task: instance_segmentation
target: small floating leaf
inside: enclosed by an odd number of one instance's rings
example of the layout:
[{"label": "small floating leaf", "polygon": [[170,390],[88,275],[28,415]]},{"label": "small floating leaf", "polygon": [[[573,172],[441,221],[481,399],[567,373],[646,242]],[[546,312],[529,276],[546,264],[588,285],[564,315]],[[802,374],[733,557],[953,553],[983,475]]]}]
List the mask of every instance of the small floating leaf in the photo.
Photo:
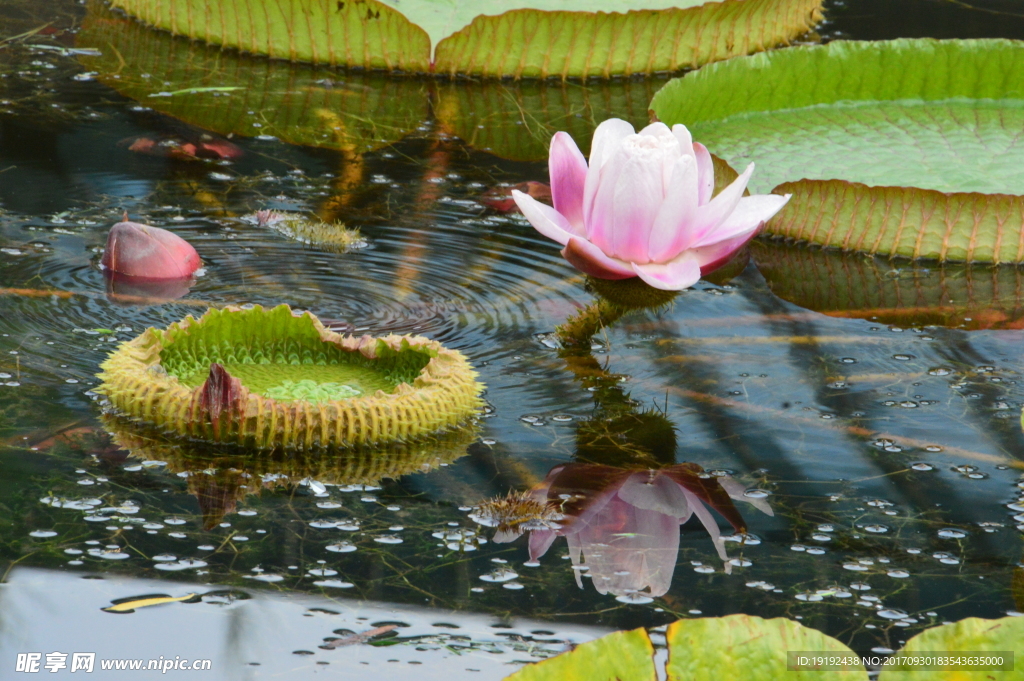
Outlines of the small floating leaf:
[{"label": "small floating leaf", "polygon": [[131,613],[140,608],[155,606],[178,602],[186,602],[195,600],[198,594],[190,593],[180,597],[173,597],[163,594],[159,594],[138,596],[110,601],[113,605],[100,609],[106,612],[124,614]]}]

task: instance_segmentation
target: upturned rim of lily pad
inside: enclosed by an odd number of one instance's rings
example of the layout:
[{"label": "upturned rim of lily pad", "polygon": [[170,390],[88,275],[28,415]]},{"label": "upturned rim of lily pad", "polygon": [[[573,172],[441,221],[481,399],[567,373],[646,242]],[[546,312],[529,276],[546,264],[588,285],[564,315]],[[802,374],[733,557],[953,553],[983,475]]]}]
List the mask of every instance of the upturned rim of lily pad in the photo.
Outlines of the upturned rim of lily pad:
[{"label": "upturned rim of lily pad", "polygon": [[[113,412],[161,430],[197,440],[228,443],[259,449],[291,449],[346,448],[410,440],[462,426],[483,403],[479,396],[483,386],[465,356],[425,337],[390,334],[382,337],[341,335],[326,328],[315,315],[280,305],[270,310],[257,305],[210,310],[198,319],[189,316],[163,330],[151,327],[134,339],[123,343],[101,365],[99,393],[106,396]],[[332,375],[347,371],[368,373],[379,388],[361,390],[329,381]],[[316,381],[301,376],[317,375]],[[290,375],[302,380],[281,379]]]}]

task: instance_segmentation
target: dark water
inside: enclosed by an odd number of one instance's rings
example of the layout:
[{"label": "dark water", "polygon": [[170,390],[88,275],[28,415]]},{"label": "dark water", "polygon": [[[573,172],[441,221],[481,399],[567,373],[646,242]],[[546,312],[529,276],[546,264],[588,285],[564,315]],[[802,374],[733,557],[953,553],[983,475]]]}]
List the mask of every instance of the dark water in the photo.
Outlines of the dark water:
[{"label": "dark water", "polygon": [[[213,657],[216,678],[303,677],[308,674],[499,678],[521,665],[612,629],[663,625],[679,617],[736,613],[794,617],[859,649],[891,647],[934,623],[1024,611],[1020,509],[1008,508],[1022,493],[1021,293],[1017,269],[936,268],[759,243],[746,269],[682,293],[668,308],[626,315],[583,348],[558,348],[554,328],[595,300],[556,249],[521,218],[484,207],[480,195],[498,184],[547,179],[543,152],[550,129],[569,128],[583,141],[594,123],[614,114],[640,124],[660,80],[591,84],[442,83],[315,70],[218,53],[133,26],[95,4],[0,2],[0,41],[51,22],[54,31],[0,45],[0,565],[4,572],[0,677],[7,678],[18,652],[95,650],[100,658]],[[98,365],[120,341],[217,304],[289,304],[362,332],[417,332],[464,352],[479,370],[489,407],[466,437],[381,456],[259,456],[158,444],[121,448],[109,438],[93,388]],[[649,603],[624,602],[575,577],[565,539],[558,538],[538,566],[529,566],[525,540],[499,544],[467,515],[475,503],[540,483],[554,467],[572,462],[621,467],[631,458],[658,466],[688,462],[769,495],[770,517],[740,497],[735,505],[755,540],[727,543],[729,574],[699,521],[683,524],[670,589]],[[177,302],[143,305],[110,299],[97,264],[108,228],[126,209],[132,218],[172,229],[196,246],[206,274]],[[1024,37],[1016,2],[852,1],[833,3],[819,38]],[[359,228],[370,246],[344,254],[301,244],[243,219],[259,208],[302,211]],[[132,139],[194,139],[199,125],[230,138],[244,153],[237,161],[185,161],[130,152]],[[155,593],[204,594],[202,603],[176,603],[120,615],[99,611],[113,600]],[[385,647],[360,644],[324,651],[321,643],[396,622]],[[202,84],[239,90],[149,97]],[[508,583],[480,579],[505,568],[519,574]],[[901,620],[879,616],[882,609],[903,611]]]}]

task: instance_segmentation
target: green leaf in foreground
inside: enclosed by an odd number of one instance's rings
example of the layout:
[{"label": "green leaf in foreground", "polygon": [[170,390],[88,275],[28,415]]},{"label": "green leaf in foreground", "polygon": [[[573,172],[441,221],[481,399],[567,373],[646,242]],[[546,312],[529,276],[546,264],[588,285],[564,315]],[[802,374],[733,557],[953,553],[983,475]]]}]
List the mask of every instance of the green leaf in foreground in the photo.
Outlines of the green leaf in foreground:
[{"label": "green leaf in foreground", "polygon": [[931,628],[911,638],[900,652],[908,656],[932,653],[984,652],[1013,652],[1016,671],[949,671],[927,670],[903,671],[883,669],[878,681],[1024,681],[1024,617],[1007,617],[996,620],[970,618],[954,623]]},{"label": "green leaf in foreground", "polygon": [[[744,679],[758,681],[787,677],[787,651],[818,651],[853,657],[854,653],[840,642],[818,631],[784,618],[766,619],[745,615],[731,615],[726,617],[679,620],[668,628],[669,659],[667,665],[668,681],[718,681],[724,679]],[[814,670],[814,681],[866,681],[868,677],[863,667],[858,663],[843,670]]]},{"label": "green leaf in foreground", "polygon": [[507,678],[516,681],[657,681],[657,676],[653,660],[654,651],[653,646],[645,630],[641,628],[636,630],[615,632],[599,639],[582,644],[572,651],[526,667]]},{"label": "green leaf in foreground", "polygon": [[785,44],[810,30],[821,18],[821,0],[596,0],[581,11],[578,1],[499,0],[484,4],[467,0],[238,0],[215,2],[205,0],[113,0],[113,4],[154,27],[219,45],[287,60],[405,72],[527,77],[580,77],[673,71]]},{"label": "green leaf in foreground", "polygon": [[759,165],[750,186],[753,192],[794,193],[794,199],[768,225],[768,233],[845,249],[918,258],[993,262],[1024,261],[1024,205],[1017,195],[1024,195],[1024,92],[1024,42],[1001,40],[928,41],[834,42],[824,46],[800,47],[717,63],[671,82],[654,97],[652,109],[663,122],[685,124],[709,149],[739,169],[754,160]]},{"label": "green leaf in foreground", "polygon": [[773,294],[802,307],[834,317],[875,320],[880,323],[906,327],[933,325],[971,329],[1024,329],[1024,270],[1015,266],[1001,266],[896,262],[863,254],[804,247],[773,241],[758,240],[751,243],[751,254]]}]

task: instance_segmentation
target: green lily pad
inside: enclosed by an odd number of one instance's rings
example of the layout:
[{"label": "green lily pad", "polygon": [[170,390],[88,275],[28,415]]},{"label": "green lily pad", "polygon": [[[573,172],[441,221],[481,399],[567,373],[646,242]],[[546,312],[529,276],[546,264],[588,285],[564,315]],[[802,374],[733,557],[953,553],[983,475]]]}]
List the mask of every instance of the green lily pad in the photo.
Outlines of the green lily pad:
[{"label": "green lily pad", "polygon": [[759,166],[750,185],[752,192],[793,193],[793,199],[766,227],[770,234],[851,250],[919,258],[990,262],[1024,262],[1024,140],[1018,135],[1024,124],[1024,42],[1003,40],[896,40],[884,42],[835,42],[822,46],[798,47],[715,64],[671,82],[655,96],[651,109],[666,123],[685,123],[698,139],[736,168],[755,160]]},{"label": "green lily pad", "polygon": [[[784,618],[767,620],[749,615],[732,615],[723,617],[680,620],[669,626],[666,635],[669,651],[667,666],[668,681],[718,681],[724,679],[746,679],[750,681],[772,681],[788,676],[787,651],[816,651],[854,658],[858,662],[841,670],[801,669],[814,672],[814,678],[820,681],[867,681],[867,674],[852,651],[840,642],[818,631]],[[529,666],[508,677],[505,681],[614,681],[637,681],[658,678],[652,661],[653,647],[645,629],[617,632],[579,646],[575,650]]]},{"label": "green lily pad", "polygon": [[297,61],[407,72],[527,77],[578,77],[673,71],[764,49],[786,43],[811,29],[821,18],[821,0],[676,0],[598,0],[577,12],[578,3],[501,0],[486,4],[487,15],[480,15],[481,3],[459,0],[341,0],[299,3],[282,0],[236,0],[211,4],[203,0],[114,0],[113,4],[149,24],[176,34],[257,54]]},{"label": "green lily pad", "polygon": [[1024,329],[1024,269],[1009,264],[997,267],[951,263],[894,262],[887,259],[828,249],[802,247],[773,240],[759,240],[751,243],[751,255],[773,293],[783,299],[802,307],[834,317],[864,319],[904,327],[932,325],[971,329]]},{"label": "green lily pad", "polygon": [[[669,627],[666,638],[669,646],[668,681],[712,681],[718,679],[747,679],[760,681],[787,677],[787,651],[816,651],[855,658],[854,653],[840,642],[816,630],[784,618],[766,619],[745,615],[733,615],[719,618],[701,618],[677,621]],[[867,673],[858,661],[842,670],[815,669],[812,676],[818,681],[867,681]]]},{"label": "green lily pad", "polygon": [[544,661],[526,666],[518,672],[507,677],[506,681],[656,681],[658,677],[653,660],[654,648],[644,628],[627,631],[619,631],[579,645],[571,652],[559,655]]},{"label": "green lily pad", "polygon": [[996,620],[969,618],[954,623],[931,628],[911,638],[900,652],[908,656],[938,653],[976,652],[981,653],[1010,652],[1014,653],[1013,665],[1017,671],[1007,670],[968,671],[916,670],[908,671],[893,669],[883,669],[878,681],[1024,681],[1024,617],[1006,617]]}]

